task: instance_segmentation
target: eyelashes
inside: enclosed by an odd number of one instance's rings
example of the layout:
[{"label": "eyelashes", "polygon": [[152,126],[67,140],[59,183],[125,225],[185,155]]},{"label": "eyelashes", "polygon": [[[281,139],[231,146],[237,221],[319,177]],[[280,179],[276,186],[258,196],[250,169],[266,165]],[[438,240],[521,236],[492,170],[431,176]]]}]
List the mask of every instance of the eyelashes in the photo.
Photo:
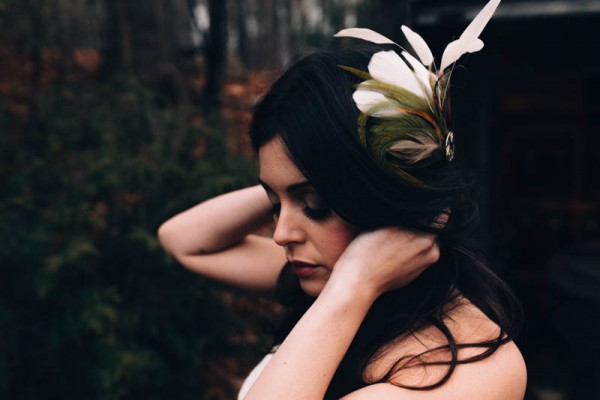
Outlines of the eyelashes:
[{"label": "eyelashes", "polygon": [[326,219],[330,214],[330,210],[329,208],[319,209],[314,209],[307,206],[309,205],[305,205],[303,208],[303,212],[309,219],[318,221]]},{"label": "eyelashes", "polygon": [[[312,220],[318,221],[323,220],[330,216],[331,212],[330,208],[312,208],[305,204],[302,207],[302,211],[304,215],[308,218]],[[271,214],[276,218],[278,217],[281,211],[281,203],[276,203],[272,205]]]}]

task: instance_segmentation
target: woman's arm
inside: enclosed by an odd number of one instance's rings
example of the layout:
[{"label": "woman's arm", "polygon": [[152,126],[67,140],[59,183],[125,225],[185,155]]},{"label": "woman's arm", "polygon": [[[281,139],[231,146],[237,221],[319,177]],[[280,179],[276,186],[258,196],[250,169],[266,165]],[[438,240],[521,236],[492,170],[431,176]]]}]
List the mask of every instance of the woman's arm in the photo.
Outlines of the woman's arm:
[{"label": "woman's arm", "polygon": [[440,252],[432,236],[414,235],[392,227],[359,235],[349,246],[335,265],[331,277],[317,299],[289,334],[249,392],[244,400],[267,399],[322,399],[339,364],[345,354],[366,314],[374,301],[383,292],[405,285],[416,277],[428,266],[437,261]]},{"label": "woman's arm", "polygon": [[[383,293],[408,284],[428,267],[439,259],[439,249],[433,236],[417,235],[392,228],[372,232],[360,234],[349,246],[335,265],[331,276],[320,295],[283,342],[244,400],[299,399],[323,399],[334,374],[373,302]],[[345,396],[343,400],[423,400],[438,399],[459,400],[470,398],[485,400],[521,400],[524,395],[526,380],[525,364],[516,346],[511,342],[501,347],[491,356],[479,362],[461,365],[457,368],[448,382],[436,389],[425,391],[405,389],[389,383],[381,383],[367,386]]]},{"label": "woman's arm", "polygon": [[262,291],[271,291],[275,288],[278,275],[286,260],[284,249],[275,244],[272,239],[252,234],[272,222],[271,205],[263,188],[259,186],[255,186],[222,195],[206,201],[169,219],[158,229],[158,237],[165,250],[172,255],[185,267],[199,274],[247,289]]}]

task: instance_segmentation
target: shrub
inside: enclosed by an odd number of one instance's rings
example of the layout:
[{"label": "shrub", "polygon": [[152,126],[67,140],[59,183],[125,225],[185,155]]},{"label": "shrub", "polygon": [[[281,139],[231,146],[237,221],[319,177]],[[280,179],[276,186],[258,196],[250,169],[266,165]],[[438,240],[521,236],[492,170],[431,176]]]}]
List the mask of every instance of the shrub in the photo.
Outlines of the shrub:
[{"label": "shrub", "polygon": [[28,116],[20,117],[6,110],[8,99],[2,99],[0,147],[0,269],[0,398],[21,399],[57,398],[64,399],[196,399],[209,397],[209,368],[226,356],[246,354],[253,358],[265,343],[261,337],[239,341],[248,334],[247,323],[235,308],[244,295],[234,295],[235,301],[224,301],[224,289],[179,267],[161,251],[154,233],[166,218],[204,199],[255,181],[254,162],[229,151],[228,122],[217,115],[203,115],[185,107],[159,107],[160,97],[132,78],[119,78],[107,83],[86,83],[47,87],[32,97]]}]

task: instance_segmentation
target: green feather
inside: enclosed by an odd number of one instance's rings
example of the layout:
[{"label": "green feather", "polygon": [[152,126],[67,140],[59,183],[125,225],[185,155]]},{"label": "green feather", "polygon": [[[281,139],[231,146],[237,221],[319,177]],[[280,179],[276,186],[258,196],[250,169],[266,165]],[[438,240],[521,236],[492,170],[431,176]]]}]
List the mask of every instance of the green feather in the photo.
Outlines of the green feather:
[{"label": "green feather", "polygon": [[341,68],[359,77],[364,80],[369,80],[373,79],[371,75],[368,72],[364,71],[358,69],[343,65],[337,65]]},{"label": "green feather", "polygon": [[411,131],[411,130],[418,131],[426,131],[433,137],[437,137],[436,132],[428,122],[421,118],[410,114],[404,114],[404,118],[399,118],[394,120],[378,118],[379,121],[373,125],[373,131],[376,132],[397,129]]},{"label": "green feather", "polygon": [[[358,132],[361,143],[373,156],[377,162],[400,178],[413,185],[424,187],[428,187],[425,183],[406,171],[405,165],[410,168],[414,164],[420,166],[430,165],[440,159],[443,148],[439,135],[445,136],[446,128],[445,121],[441,114],[442,110],[432,104],[431,99],[421,97],[406,89],[374,79],[369,73],[348,66],[340,65],[340,67],[356,75],[365,81],[357,85],[357,90],[371,91],[382,94],[387,100],[379,102],[360,114],[358,120]],[[440,146],[424,159],[412,158],[409,152],[406,158],[399,157],[398,153],[394,154],[389,148],[402,141],[409,141],[414,142],[414,154],[420,151],[419,145],[430,146],[434,143]],[[436,93],[444,98],[446,88],[435,86],[435,82],[431,82]],[[397,114],[372,116],[379,112],[390,109],[397,109]],[[374,117],[374,123],[366,130],[368,119]],[[408,142],[408,146],[413,152],[413,145]],[[407,112],[401,110],[410,110],[418,112]],[[441,130],[441,134],[436,129]]]},{"label": "green feather", "polygon": [[362,113],[361,112],[358,118],[358,122],[359,130],[358,128],[359,137],[363,146],[366,148],[367,146],[366,134],[365,129],[368,118],[368,115]]},{"label": "green feather", "polygon": [[384,162],[383,165],[390,170],[396,175],[402,179],[416,186],[425,187],[429,187],[429,186],[400,167],[396,165],[392,162]]}]

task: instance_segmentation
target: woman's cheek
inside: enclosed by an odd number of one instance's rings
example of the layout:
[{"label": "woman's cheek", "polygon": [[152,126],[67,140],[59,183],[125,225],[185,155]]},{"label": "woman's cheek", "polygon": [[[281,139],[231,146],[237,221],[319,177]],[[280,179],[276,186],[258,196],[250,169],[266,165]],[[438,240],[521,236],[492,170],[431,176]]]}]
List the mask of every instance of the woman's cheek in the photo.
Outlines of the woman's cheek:
[{"label": "woman's cheek", "polygon": [[331,267],[336,263],[350,243],[356,235],[351,232],[345,230],[330,235],[331,241],[326,244],[328,257],[327,257]]}]

